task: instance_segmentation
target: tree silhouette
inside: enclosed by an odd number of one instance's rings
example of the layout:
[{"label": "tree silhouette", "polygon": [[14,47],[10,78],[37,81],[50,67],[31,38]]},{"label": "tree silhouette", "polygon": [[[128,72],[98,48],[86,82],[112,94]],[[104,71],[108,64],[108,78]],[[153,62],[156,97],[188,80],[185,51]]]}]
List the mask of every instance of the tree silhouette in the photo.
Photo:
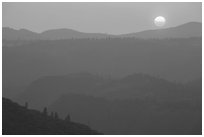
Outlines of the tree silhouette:
[{"label": "tree silhouette", "polygon": [[54,114],[54,119],[59,119],[58,114],[56,111]]},{"label": "tree silhouette", "polygon": [[68,114],[65,119],[65,121],[69,122],[71,119],[69,114]]},{"label": "tree silhouette", "polygon": [[51,116],[50,114],[51,118],[54,118],[54,112],[51,112]]},{"label": "tree silhouette", "polygon": [[[71,122],[66,122],[66,121],[59,118],[60,119],[52,119],[47,117],[49,116],[43,116],[42,112],[32,109],[23,109],[21,108],[25,106],[21,106],[16,103],[15,103],[8,99],[4,98],[2,98],[2,134],[9,135],[76,135],[76,134],[80,135],[84,135],[101,134],[94,130],[93,130],[85,125],[79,123]],[[43,109],[46,110],[48,109]]]},{"label": "tree silhouette", "polygon": [[25,108],[28,109],[28,102],[25,102]]},{"label": "tree silhouette", "polygon": [[48,114],[46,106],[43,110],[43,114],[47,116]]}]

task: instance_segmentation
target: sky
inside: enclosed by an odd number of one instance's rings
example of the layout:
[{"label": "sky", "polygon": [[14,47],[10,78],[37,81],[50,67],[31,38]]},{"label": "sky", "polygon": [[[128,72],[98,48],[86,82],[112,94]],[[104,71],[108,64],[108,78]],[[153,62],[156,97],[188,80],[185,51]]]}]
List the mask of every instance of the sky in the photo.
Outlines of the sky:
[{"label": "sky", "polygon": [[120,34],[137,32],[145,30],[153,29],[157,29],[154,23],[154,19],[158,16],[162,16],[166,18],[166,25],[162,28],[172,27],[180,25],[189,22],[202,22],[202,3],[200,2],[189,3],[185,2],[174,2],[166,3],[156,2],[152,3],[148,2],[129,2],[125,3],[120,2],[104,3],[97,2],[97,3],[86,2],[82,3],[61,2],[57,3],[45,2],[44,3],[40,2],[31,3],[31,2],[24,3],[20,2],[16,3],[12,2],[7,3],[5,1],[2,5],[2,27],[10,27],[16,29],[28,29],[35,32],[40,32],[51,29],[66,28],[72,29],[83,32],[94,33],[99,33]]}]

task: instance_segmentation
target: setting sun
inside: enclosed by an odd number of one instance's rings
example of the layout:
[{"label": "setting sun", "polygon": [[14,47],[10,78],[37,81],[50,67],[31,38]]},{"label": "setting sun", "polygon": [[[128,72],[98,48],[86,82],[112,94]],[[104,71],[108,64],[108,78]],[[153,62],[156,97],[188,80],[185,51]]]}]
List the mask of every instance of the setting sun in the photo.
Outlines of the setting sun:
[{"label": "setting sun", "polygon": [[161,27],[165,25],[166,24],[166,20],[163,16],[159,16],[154,19],[154,24],[159,27]]}]

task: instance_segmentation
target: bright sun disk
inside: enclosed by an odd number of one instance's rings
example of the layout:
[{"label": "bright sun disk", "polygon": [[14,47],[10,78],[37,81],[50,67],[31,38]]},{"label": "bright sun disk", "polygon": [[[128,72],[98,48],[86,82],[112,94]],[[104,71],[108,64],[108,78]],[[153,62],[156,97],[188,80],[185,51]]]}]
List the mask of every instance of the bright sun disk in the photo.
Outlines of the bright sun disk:
[{"label": "bright sun disk", "polygon": [[165,25],[166,21],[166,20],[163,16],[159,16],[154,19],[154,24],[159,27],[161,27]]}]

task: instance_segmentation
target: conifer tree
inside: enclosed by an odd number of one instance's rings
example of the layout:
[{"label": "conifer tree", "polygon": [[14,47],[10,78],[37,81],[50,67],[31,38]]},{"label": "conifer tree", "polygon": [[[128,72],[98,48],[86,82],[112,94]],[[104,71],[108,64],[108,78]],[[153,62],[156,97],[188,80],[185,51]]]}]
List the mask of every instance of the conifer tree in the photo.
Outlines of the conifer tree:
[{"label": "conifer tree", "polygon": [[47,116],[48,114],[46,106],[43,110],[43,114]]},{"label": "conifer tree", "polygon": [[54,118],[54,113],[52,111],[50,116],[52,117],[50,118]]},{"label": "conifer tree", "polygon": [[55,112],[54,117],[56,119],[60,118],[58,117],[58,113],[56,112]]},{"label": "conifer tree", "polygon": [[68,121],[68,123],[71,119],[69,114],[68,114],[65,119],[65,121]]},{"label": "conifer tree", "polygon": [[28,106],[28,102],[25,102],[25,107],[27,110]]}]

